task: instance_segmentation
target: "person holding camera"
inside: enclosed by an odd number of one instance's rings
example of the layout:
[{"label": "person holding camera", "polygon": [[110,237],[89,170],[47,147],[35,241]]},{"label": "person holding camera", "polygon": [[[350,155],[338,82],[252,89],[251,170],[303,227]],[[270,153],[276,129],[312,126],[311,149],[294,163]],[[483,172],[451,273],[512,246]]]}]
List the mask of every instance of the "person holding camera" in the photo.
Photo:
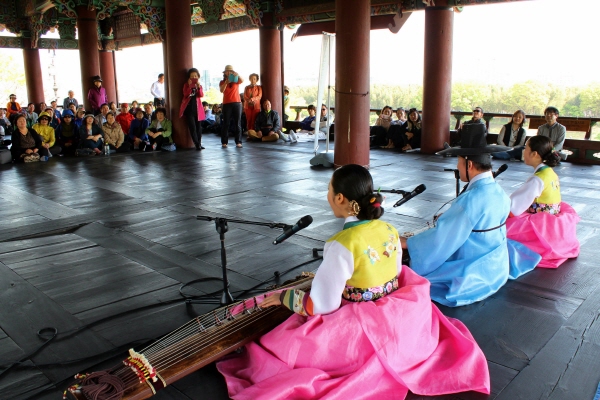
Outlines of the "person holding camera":
[{"label": "person holding camera", "polygon": [[243,82],[243,78],[235,71],[231,65],[226,65],[223,75],[223,80],[221,80],[219,85],[221,93],[223,93],[223,99],[221,127],[221,137],[222,147],[226,149],[228,142],[228,133],[230,125],[230,120],[233,119],[235,128],[234,132],[234,136],[236,147],[242,148],[241,137],[241,123],[242,105],[240,96],[239,85]]},{"label": "person holding camera", "polygon": [[204,95],[202,86],[199,82],[200,74],[196,68],[192,68],[188,70],[188,79],[183,88],[183,96],[180,108],[180,117],[185,116],[190,134],[195,146],[196,150],[203,150],[204,148],[201,143],[202,139],[202,127],[201,123],[205,118],[204,108],[201,99]]}]

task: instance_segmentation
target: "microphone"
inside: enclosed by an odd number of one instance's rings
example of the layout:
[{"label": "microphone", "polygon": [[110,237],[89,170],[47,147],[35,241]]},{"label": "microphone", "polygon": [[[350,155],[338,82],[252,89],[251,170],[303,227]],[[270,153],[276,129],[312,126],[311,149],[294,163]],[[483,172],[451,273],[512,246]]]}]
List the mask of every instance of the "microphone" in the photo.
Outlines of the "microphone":
[{"label": "microphone", "polygon": [[284,241],[302,229],[303,229],[310,225],[313,221],[312,216],[306,215],[299,220],[295,225],[284,230],[284,232],[273,241],[273,244],[276,245]]},{"label": "microphone", "polygon": [[423,184],[418,185],[413,191],[403,196],[399,201],[394,204],[394,208],[399,206],[405,203],[414,197],[420,194],[426,190],[426,186]]},{"label": "microphone", "polygon": [[493,173],[493,177],[495,178],[508,169],[508,165],[506,164],[502,164],[495,173],[494,171]]}]

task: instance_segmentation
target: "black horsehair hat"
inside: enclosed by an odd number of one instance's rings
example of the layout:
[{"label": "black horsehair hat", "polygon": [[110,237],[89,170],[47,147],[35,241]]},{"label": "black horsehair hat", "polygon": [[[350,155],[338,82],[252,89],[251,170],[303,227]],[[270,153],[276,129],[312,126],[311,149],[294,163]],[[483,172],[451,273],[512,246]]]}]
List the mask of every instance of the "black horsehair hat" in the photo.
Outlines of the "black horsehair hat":
[{"label": "black horsehair hat", "polygon": [[497,145],[488,145],[486,139],[486,128],[484,124],[466,124],[462,126],[461,135],[461,146],[447,149],[437,152],[438,155],[463,156],[474,156],[511,150],[513,147],[509,147]]}]

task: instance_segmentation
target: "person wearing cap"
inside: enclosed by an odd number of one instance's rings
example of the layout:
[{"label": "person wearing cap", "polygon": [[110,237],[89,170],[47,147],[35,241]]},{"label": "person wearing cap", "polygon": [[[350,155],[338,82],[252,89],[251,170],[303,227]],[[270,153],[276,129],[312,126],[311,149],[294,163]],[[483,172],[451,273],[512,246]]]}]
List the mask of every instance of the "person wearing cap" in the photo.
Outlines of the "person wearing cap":
[{"label": "person wearing cap", "polygon": [[487,144],[486,140],[485,127],[480,124],[471,124],[464,127],[460,146],[444,150],[437,154],[443,155],[448,154],[458,156],[457,166],[461,181],[467,182],[467,188],[452,203],[449,209],[436,219],[433,228],[411,237],[401,239],[402,247],[408,249],[411,259],[411,269],[431,282],[431,299],[446,306],[454,307],[470,304],[484,299],[498,291],[509,279],[515,279],[521,275],[532,270],[542,257],[518,243],[507,239],[505,224],[510,211],[510,199],[496,182],[491,171],[491,161],[490,152],[505,151],[507,147]]},{"label": "person wearing cap", "polygon": [[63,101],[63,110],[69,109],[70,108],[70,104],[74,104],[76,109],[79,105],[77,99],[74,98],[74,92],[73,90],[69,90],[68,93],[68,97],[66,97]]},{"label": "person wearing cap", "polygon": [[165,91],[164,86],[165,76],[163,72],[158,75],[158,80],[152,84],[151,89],[151,93],[154,97],[154,107],[165,107]]},{"label": "person wearing cap", "polygon": [[200,74],[196,68],[192,68],[187,71],[188,79],[184,84],[182,101],[180,107],[179,118],[184,117],[187,123],[190,136],[195,146],[196,150],[203,150],[202,141],[202,121],[205,120],[205,115],[204,108],[202,104],[202,98],[204,95],[202,86],[199,82]]},{"label": "person wearing cap", "polygon": [[149,126],[149,121],[145,118],[144,111],[138,107],[135,112],[135,119],[131,122],[128,134],[128,140],[131,144],[133,149],[144,151],[149,144],[149,139],[146,131]]},{"label": "person wearing cap", "polygon": [[131,123],[135,118],[132,114],[128,112],[129,107],[128,103],[122,103],[121,106],[121,112],[116,116],[116,120],[121,126],[124,133],[129,131],[130,125]]},{"label": "person wearing cap", "polygon": [[17,114],[21,111],[21,107],[19,103],[16,101],[17,97],[15,94],[10,94],[9,99],[9,101],[6,106],[6,110],[8,118],[10,119],[12,115],[16,115]]},{"label": "person wearing cap", "polygon": [[125,142],[125,137],[124,133],[120,124],[116,121],[115,116],[113,111],[108,111],[106,115],[106,122],[103,124],[102,129],[104,136],[104,142],[110,146],[110,149],[116,151],[117,153],[126,152],[130,151],[132,145],[128,142]]},{"label": "person wearing cap", "polygon": [[69,108],[63,112],[61,122],[56,130],[56,141],[62,150],[62,155],[75,155],[75,151],[79,146],[79,128],[74,121],[74,114]]},{"label": "person wearing cap", "polygon": [[153,150],[161,150],[163,145],[169,145],[173,143],[172,134],[172,122],[166,118],[166,109],[163,107],[159,107],[155,112],[156,118],[152,122],[146,131]]},{"label": "person wearing cap", "polygon": [[235,71],[231,65],[226,65],[223,75],[223,80],[220,81],[219,86],[221,93],[223,93],[223,99],[221,127],[221,139],[222,147],[226,149],[228,142],[228,136],[230,124],[232,119],[234,123],[234,139],[237,147],[242,148],[241,137],[241,121],[242,107],[239,86],[243,82],[243,78]]},{"label": "person wearing cap", "polygon": [[82,144],[81,148],[88,148],[93,150],[96,155],[102,154],[103,140],[104,135],[102,129],[97,125],[95,117],[93,114],[86,114],[79,132]]},{"label": "person wearing cap", "polygon": [[88,100],[92,108],[93,114],[99,114],[100,112],[101,105],[108,102],[106,91],[102,86],[102,79],[97,75],[92,77],[93,85],[88,92]]},{"label": "person wearing cap", "polygon": [[39,115],[37,123],[33,125],[32,129],[36,131],[42,140],[42,145],[40,149],[40,155],[50,157],[57,155],[61,152],[61,148],[56,144],[55,129],[49,125],[52,118],[48,112],[43,112]]},{"label": "person wearing cap", "polygon": [[261,109],[262,87],[256,83],[259,81],[259,75],[255,73],[251,73],[249,77],[250,84],[244,89],[244,111],[246,116],[246,120],[247,124],[246,129],[247,131],[254,130],[256,117],[260,113]]}]

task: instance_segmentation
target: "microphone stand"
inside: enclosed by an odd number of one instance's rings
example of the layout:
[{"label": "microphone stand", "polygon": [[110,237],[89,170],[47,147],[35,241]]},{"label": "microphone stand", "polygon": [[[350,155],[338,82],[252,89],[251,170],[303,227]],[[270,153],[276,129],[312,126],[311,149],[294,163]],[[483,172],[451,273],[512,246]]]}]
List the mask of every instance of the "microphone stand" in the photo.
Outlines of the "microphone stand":
[{"label": "microphone stand", "polygon": [[[219,234],[221,245],[221,256],[222,278],[207,278],[213,280],[222,280],[223,284],[223,289],[219,303],[222,306],[234,303],[233,297],[229,291],[229,282],[227,276],[227,264],[225,244],[225,234],[228,230],[228,222],[261,226],[266,226],[272,229],[275,228],[289,229],[293,227],[291,225],[280,223],[271,223],[232,219],[228,219],[219,217],[199,216],[195,219],[206,221],[215,221],[216,230]],[[215,299],[187,299],[185,304],[216,304]]]},{"label": "microphone stand", "polygon": [[458,169],[447,169],[447,168],[443,170],[446,171],[454,172],[454,176],[456,181],[456,197],[458,197],[461,192],[460,187],[460,174]]}]

